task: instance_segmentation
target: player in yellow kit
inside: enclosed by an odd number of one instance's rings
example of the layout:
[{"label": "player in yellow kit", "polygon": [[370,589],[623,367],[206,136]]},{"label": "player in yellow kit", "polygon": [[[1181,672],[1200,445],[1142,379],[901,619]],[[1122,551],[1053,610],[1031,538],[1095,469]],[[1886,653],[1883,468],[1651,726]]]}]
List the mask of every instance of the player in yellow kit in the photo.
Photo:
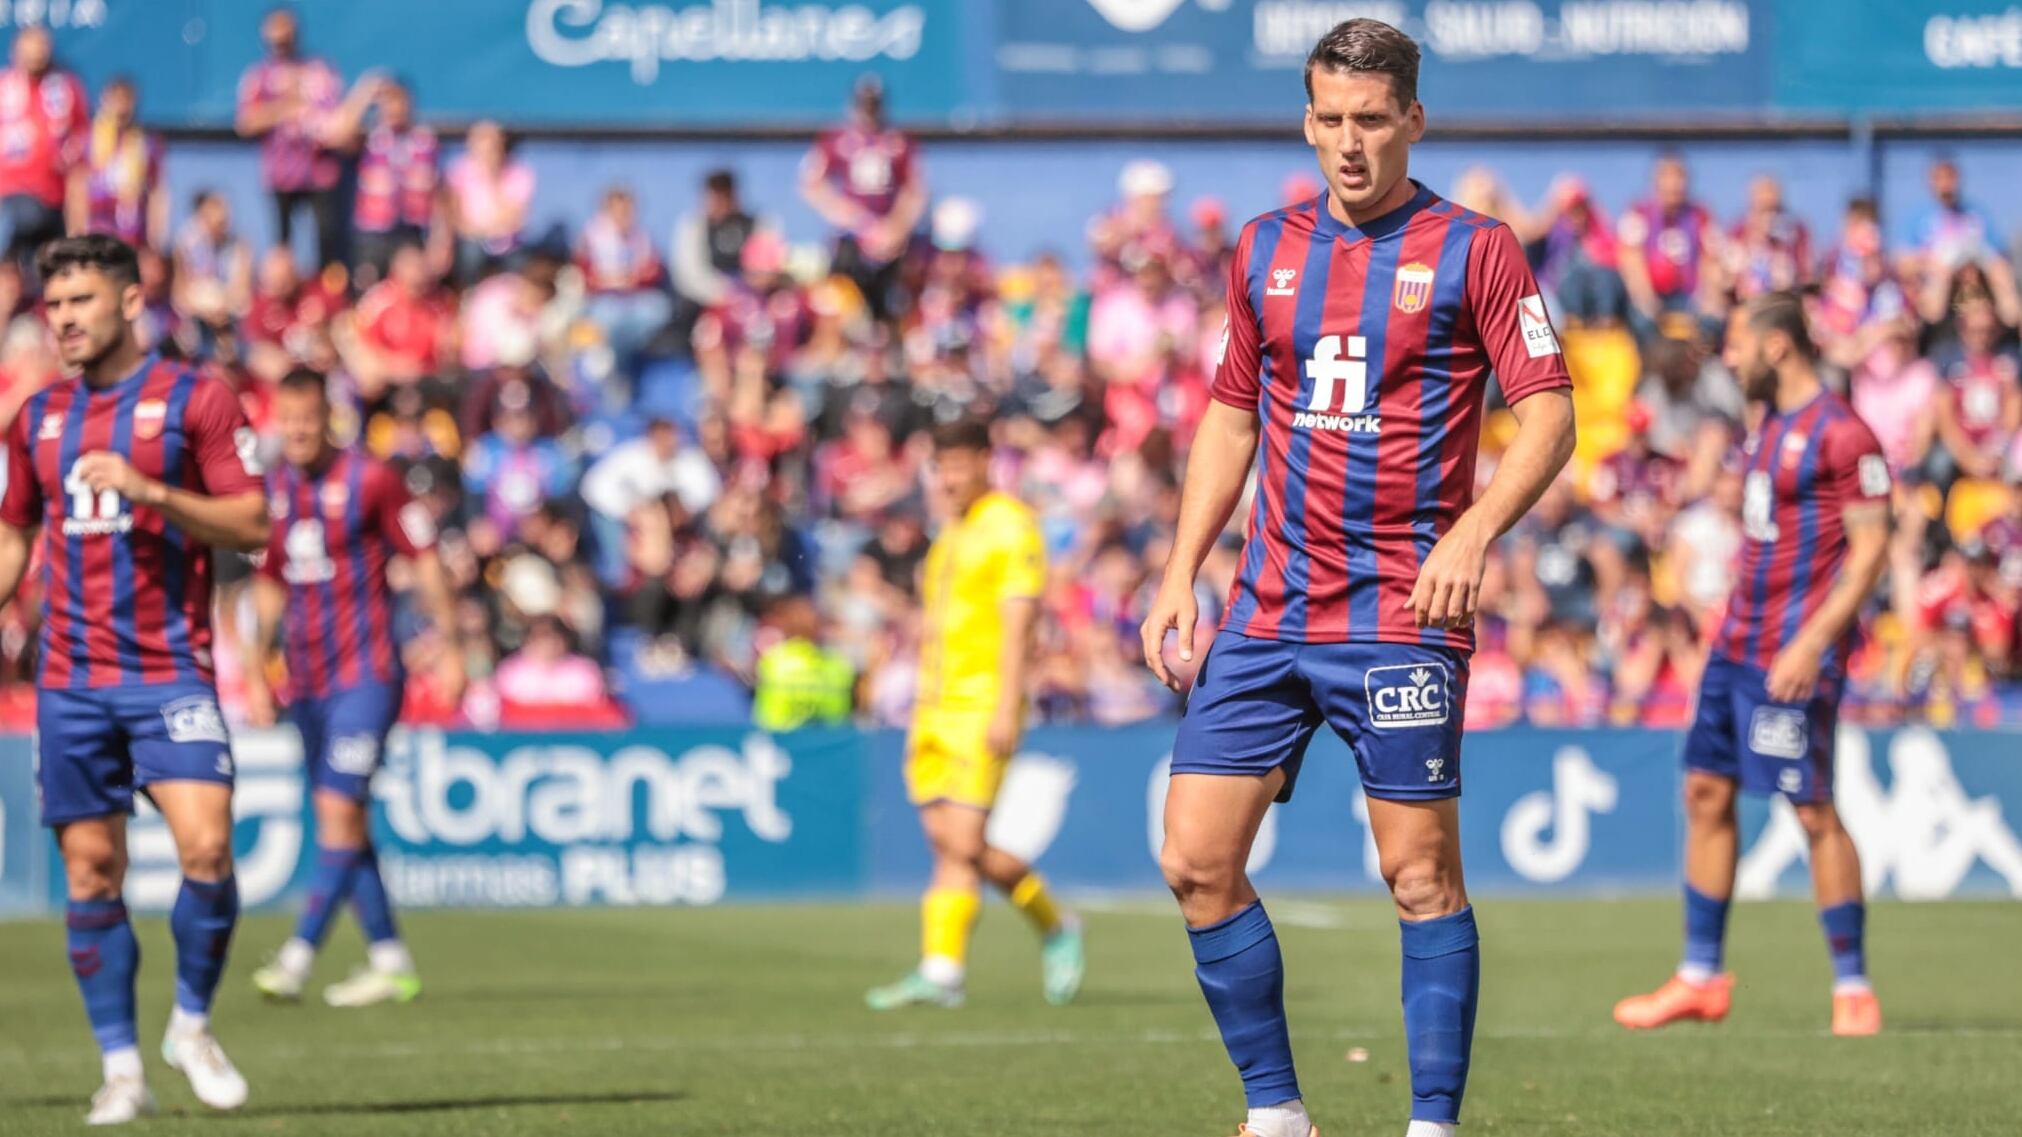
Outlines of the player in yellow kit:
[{"label": "player in yellow kit", "polygon": [[1043,541],[1029,506],[988,486],[989,432],[980,420],[944,424],[933,431],[932,489],[944,521],[923,565],[921,589],[925,615],[917,710],[907,744],[906,781],[934,857],[933,878],[922,900],[922,959],[917,970],[895,983],[868,991],[867,1003],[877,1011],[912,1005],[959,1006],[963,998],[968,941],[980,908],[980,888],[985,880],[1004,891],[1044,938],[1042,954],[1045,997],[1055,1005],[1071,1001],[1082,983],[1083,953],[1079,921],[1055,904],[1039,874],[1016,856],[987,844],[986,823],[1023,728],[1025,686],[1033,627],[1046,576]]}]

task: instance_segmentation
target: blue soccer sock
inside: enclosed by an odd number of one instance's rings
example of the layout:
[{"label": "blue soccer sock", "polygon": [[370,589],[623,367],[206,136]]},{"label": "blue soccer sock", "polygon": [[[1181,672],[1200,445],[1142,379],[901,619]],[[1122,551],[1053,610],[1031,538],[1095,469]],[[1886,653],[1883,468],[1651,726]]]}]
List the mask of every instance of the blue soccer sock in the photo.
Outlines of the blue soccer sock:
[{"label": "blue soccer sock", "polygon": [[1247,1104],[1252,1108],[1270,1106],[1300,1098],[1283,1004],[1283,963],[1275,932],[1260,900],[1234,915],[1210,926],[1187,929],[1197,963],[1196,976],[1218,1026],[1227,1051],[1243,1080]]},{"label": "blue soccer sock", "polygon": [[1480,967],[1479,937],[1471,906],[1451,915],[1424,921],[1401,921],[1403,1014],[1413,1099],[1412,1120],[1457,1124],[1467,1079],[1479,991]]},{"label": "blue soccer sock", "polygon": [[70,901],[67,911],[67,950],[92,1029],[101,1051],[108,1053],[136,1047],[136,1002],[135,985],[140,951],[122,900]]},{"label": "blue soccer sock", "polygon": [[176,1008],[189,1015],[207,1015],[224,969],[239,910],[239,899],[235,877],[229,876],[218,882],[202,882],[184,878],[169,920],[177,952],[177,973]]},{"label": "blue soccer sock", "polygon": [[325,849],[320,850],[309,884],[307,899],[296,928],[295,937],[313,947],[321,947],[336,914],[340,910],[352,891],[362,856],[361,849]]},{"label": "blue soccer sock", "polygon": [[1704,983],[1720,973],[1723,963],[1724,939],[1730,900],[1711,898],[1688,884],[1684,888],[1685,942],[1679,973],[1690,981]]},{"label": "blue soccer sock", "polygon": [[1835,975],[1837,986],[1865,986],[1867,981],[1864,950],[1865,909],[1862,901],[1850,901],[1820,910],[1819,919],[1825,933]]},{"label": "blue soccer sock", "polygon": [[360,850],[351,894],[367,945],[399,940],[399,936],[390,899],[381,876],[375,850],[369,845]]}]

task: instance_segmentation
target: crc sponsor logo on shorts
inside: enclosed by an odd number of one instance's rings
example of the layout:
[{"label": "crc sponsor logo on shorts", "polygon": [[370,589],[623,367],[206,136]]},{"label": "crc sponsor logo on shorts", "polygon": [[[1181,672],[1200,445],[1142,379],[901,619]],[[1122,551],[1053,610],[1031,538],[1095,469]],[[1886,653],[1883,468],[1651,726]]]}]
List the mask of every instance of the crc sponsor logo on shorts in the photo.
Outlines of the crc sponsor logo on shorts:
[{"label": "crc sponsor logo on shorts", "polygon": [[332,770],[338,773],[359,777],[369,777],[376,768],[379,758],[379,740],[375,734],[363,733],[336,737],[330,744],[327,761]]},{"label": "crc sponsor logo on shorts", "polygon": [[1765,757],[1793,760],[1805,757],[1809,744],[1808,720],[1802,710],[1783,707],[1761,706],[1754,709],[1751,717],[1748,744],[1751,751]]},{"label": "crc sponsor logo on shorts", "polygon": [[1365,674],[1365,691],[1372,725],[1384,729],[1435,726],[1447,723],[1450,718],[1449,678],[1446,666],[1438,661],[1370,668]]},{"label": "crc sponsor logo on shorts", "polygon": [[161,708],[169,739],[174,742],[206,742],[229,743],[229,735],[215,699],[206,695],[187,697],[170,702]]}]

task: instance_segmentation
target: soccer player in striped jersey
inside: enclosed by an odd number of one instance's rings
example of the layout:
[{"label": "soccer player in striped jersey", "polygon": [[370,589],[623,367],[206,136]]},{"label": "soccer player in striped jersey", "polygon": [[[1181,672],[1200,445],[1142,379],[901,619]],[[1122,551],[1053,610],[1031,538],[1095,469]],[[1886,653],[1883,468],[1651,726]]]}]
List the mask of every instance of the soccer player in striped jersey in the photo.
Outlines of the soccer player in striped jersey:
[{"label": "soccer player in striped jersey", "polygon": [[[1219,632],[1201,664],[1174,747],[1161,864],[1188,926],[1200,984],[1243,1082],[1249,1113],[1242,1132],[1262,1137],[1311,1137],[1295,1074],[1283,1006],[1283,967],[1271,924],[1243,868],[1268,805],[1290,797],[1308,741],[1324,722],[1348,743],[1358,761],[1381,867],[1400,915],[1404,1020],[1413,1100],[1408,1137],[1446,1137],[1455,1131],[1466,1080],[1479,979],[1479,940],[1462,879],[1458,817],[1462,712],[1475,609],[1489,546],[1528,510],[1573,452],[1574,427],[1568,371],[1519,242],[1503,224],[1445,201],[1408,177],[1408,156],[1426,121],[1416,94],[1418,46],[1389,24],[1354,18],[1328,32],[1307,59],[1305,132],[1326,182],[1319,197],[1251,220],[1240,235],[1227,289],[1227,328],[1210,404],[1193,442],[1173,551],[1142,631],[1147,665],[1177,689],[1163,655],[1166,632],[1177,629],[1179,659],[1192,660],[1197,569],[1234,510],[1254,459],[1257,485],[1242,562]],[[1474,476],[1484,390],[1493,370],[1520,426],[1478,501]]]},{"label": "soccer player in striped jersey", "polygon": [[1832,801],[1837,711],[1860,608],[1874,592],[1884,565],[1890,530],[1888,464],[1874,435],[1844,399],[1823,387],[1801,300],[1791,292],[1763,293],[1734,313],[1727,333],[1726,360],[1761,413],[1744,446],[1743,545],[1735,590],[1700,684],[1697,710],[1684,747],[1686,817],[1684,951],[1676,974],[1656,991],[1622,1000],[1613,1014],[1629,1028],[1651,1028],[1682,1020],[1718,1021],[1728,1012],[1734,978],[1722,972],[1724,934],[1737,863],[1736,791],[1784,795],[1809,837],[1814,890],[1835,975],[1831,1024],[1835,1035],[1872,1035],[1882,1027],[1879,1003],[1865,975],[1863,881],[1856,849]]},{"label": "soccer player in striped jersey", "polygon": [[[369,835],[369,784],[401,708],[405,679],[395,632],[395,597],[388,571],[395,557],[406,558],[423,611],[440,635],[455,637],[451,588],[435,548],[435,524],[425,505],[412,498],[394,469],[362,452],[334,447],[324,376],[300,369],[283,377],[274,403],[284,462],[268,478],[274,533],[255,578],[255,660],[264,660],[278,630],[284,633],[286,666],[293,696],[288,710],[301,735],[317,820],[317,862],[295,933],[254,977],[255,986],[272,1000],[298,1000],[329,926],[348,898],[355,908],[368,946],[368,965],[325,991],[325,1001],[336,1007],[412,1001],[422,989],[411,958],[400,938]],[[263,726],[275,720],[275,702],[261,666],[247,668],[252,719]],[[463,687],[461,656],[452,641],[444,655],[443,682],[453,702]]]},{"label": "soccer player in striped jersey", "polygon": [[199,1101],[216,1109],[237,1109],[247,1098],[247,1085],[210,1032],[209,1013],[239,911],[231,851],[234,763],[216,696],[211,647],[211,547],[256,550],[269,538],[254,435],[230,389],[144,351],[134,329],[144,310],[136,252],[113,237],[94,235],[58,239],[37,254],[47,318],[63,363],[75,375],[31,396],[10,429],[0,510],[0,603],[13,596],[26,570],[38,528],[43,538],[42,581],[47,600],[38,649],[37,772],[42,821],[55,830],[66,873],[69,956],[102,1057],[104,1080],[86,1119],[93,1124],[124,1123],[153,1110],[136,1041],[135,990],[139,951],[123,900],[127,819],[137,787],[160,810],[174,838],[183,879],[170,919],[176,950],[176,995],[161,1053],[170,1066],[185,1072]]}]

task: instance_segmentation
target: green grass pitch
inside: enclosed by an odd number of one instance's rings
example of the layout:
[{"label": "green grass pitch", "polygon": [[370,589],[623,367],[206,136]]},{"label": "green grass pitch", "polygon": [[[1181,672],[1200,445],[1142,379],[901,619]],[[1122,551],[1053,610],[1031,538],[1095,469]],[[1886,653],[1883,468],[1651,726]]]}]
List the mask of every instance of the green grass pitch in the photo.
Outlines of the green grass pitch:
[{"label": "green grass pitch", "polygon": [[[428,988],[416,1005],[351,1011],[263,1005],[248,986],[251,968],[286,935],[286,919],[264,915],[243,924],[215,1018],[221,1038],[251,1082],[252,1100],[237,1118],[209,1117],[154,1053],[170,1000],[173,956],[163,917],[143,918],[142,1047],[163,1113],[138,1132],[281,1134],[664,1135],[1059,1137],[1082,1132],[1153,1137],[1228,1137],[1241,1117],[1241,1094],[1199,995],[1176,914],[1149,898],[1090,911],[1090,980],[1076,1006],[1051,1009],[1039,998],[1036,944],[1008,907],[989,906],[977,936],[968,1007],[878,1016],[862,1008],[861,991],[910,965],[918,935],[909,905],[412,914],[405,925]],[[1608,1020],[1614,999],[1661,981],[1675,957],[1676,904],[1638,901],[1494,901],[1483,904],[1484,987],[1464,1134],[1650,1137],[2012,1135],[2022,1130],[2022,904],[1878,904],[1871,909],[1870,956],[1888,1023],[1879,1039],[1837,1040],[1827,1034],[1829,970],[1812,912],[1800,903],[1739,906],[1729,956],[1741,982],[1727,1022],[1631,1036]],[[1398,1007],[1396,927],[1382,902],[1279,898],[1274,906],[1289,970],[1288,1004],[1304,1090],[1328,1137],[1402,1134],[1409,1101]],[[74,1134],[99,1074],[55,922],[0,923],[0,1134]],[[337,980],[361,953],[350,928],[341,928],[316,980]]]}]

